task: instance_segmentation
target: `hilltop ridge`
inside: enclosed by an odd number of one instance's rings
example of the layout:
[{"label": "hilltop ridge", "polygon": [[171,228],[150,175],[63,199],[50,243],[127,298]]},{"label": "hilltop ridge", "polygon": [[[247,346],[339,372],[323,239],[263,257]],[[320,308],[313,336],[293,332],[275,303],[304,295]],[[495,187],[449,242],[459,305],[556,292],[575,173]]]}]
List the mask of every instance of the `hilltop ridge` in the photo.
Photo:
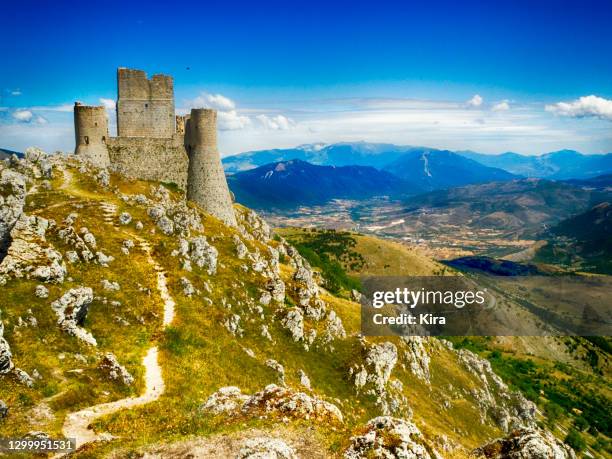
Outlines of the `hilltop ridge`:
[{"label": "hilltop ridge", "polygon": [[[77,457],[169,450],[176,448],[209,448],[229,431],[234,439],[223,447],[232,454],[280,449],[305,458],[317,450],[325,457],[367,457],[375,449],[401,455],[411,451],[417,457],[467,457],[469,451],[520,425],[534,433],[543,449],[557,448],[568,458],[572,451],[537,431],[534,406],[500,380],[483,359],[466,350],[455,350],[449,342],[424,338],[359,338],[359,305],[322,289],[317,271],[255,213],[236,204],[237,227],[228,226],[185,200],[183,194],[156,183],[128,179],[94,168],[73,158],[46,155],[32,148],[23,159],[1,164],[3,206],[10,205],[11,225],[7,254],[0,264],[2,319],[0,398],[6,406],[0,426],[2,435],[59,435],[68,432],[95,434],[97,442],[82,436]],[[155,369],[156,356],[164,388],[147,396]],[[78,422],[82,409],[102,414]],[[110,401],[117,410],[91,408]],[[179,443],[198,436],[196,443]]]}]

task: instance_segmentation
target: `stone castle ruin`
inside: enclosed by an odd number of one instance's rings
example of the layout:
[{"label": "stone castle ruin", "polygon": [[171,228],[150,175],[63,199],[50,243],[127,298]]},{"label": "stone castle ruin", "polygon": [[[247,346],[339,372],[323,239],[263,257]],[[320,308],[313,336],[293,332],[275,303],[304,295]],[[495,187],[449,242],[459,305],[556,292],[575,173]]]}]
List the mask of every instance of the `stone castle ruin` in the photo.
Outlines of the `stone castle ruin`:
[{"label": "stone castle ruin", "polygon": [[119,68],[117,72],[118,99],[116,105],[117,137],[110,137],[108,133],[108,120],[104,106],[87,106],[76,102],[74,108],[75,137],[76,141],[75,153],[96,167],[107,167],[124,175],[140,179],[174,183],[187,192],[187,198],[199,204],[204,210],[231,225],[236,225],[231,198],[217,146],[217,112],[210,109],[192,109],[190,115],[182,116],[175,115],[173,78],[165,75],[154,75],[149,79],[144,71],[124,68]]}]

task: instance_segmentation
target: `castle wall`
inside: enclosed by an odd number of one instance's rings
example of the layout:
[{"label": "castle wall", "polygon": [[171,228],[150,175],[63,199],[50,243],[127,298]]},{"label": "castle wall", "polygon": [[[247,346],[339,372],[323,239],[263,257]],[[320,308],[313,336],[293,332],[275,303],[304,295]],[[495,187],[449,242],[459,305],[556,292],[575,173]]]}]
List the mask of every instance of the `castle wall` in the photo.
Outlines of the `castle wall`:
[{"label": "castle wall", "polygon": [[74,108],[75,142],[75,154],[80,156],[97,167],[108,167],[110,163],[107,147],[107,143],[109,139],[108,132],[108,122],[105,108],[102,106],[86,106],[76,102]]},{"label": "castle wall", "polygon": [[138,137],[171,138],[175,132],[175,116],[174,103],[173,80],[170,76],[156,75],[149,79],[144,71],[123,68],[119,68],[117,74],[118,84],[117,121],[118,137]]},{"label": "castle wall", "polygon": [[150,180],[176,184],[183,190],[187,190],[188,159],[182,136],[176,136],[169,138],[114,137],[108,140],[108,149],[112,169],[126,176],[146,180]]},{"label": "castle wall", "polygon": [[237,226],[230,193],[217,146],[217,111],[208,109],[192,109],[190,117],[186,124],[186,147],[189,158],[188,167],[187,198],[199,204],[204,210],[220,219],[229,225]]}]

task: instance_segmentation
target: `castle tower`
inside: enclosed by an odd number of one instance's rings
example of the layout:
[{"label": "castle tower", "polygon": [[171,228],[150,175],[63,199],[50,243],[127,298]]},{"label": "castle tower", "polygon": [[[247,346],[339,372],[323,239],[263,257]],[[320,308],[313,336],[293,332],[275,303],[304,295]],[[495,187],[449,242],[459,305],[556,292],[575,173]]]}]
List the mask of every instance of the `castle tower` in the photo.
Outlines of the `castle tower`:
[{"label": "castle tower", "polygon": [[87,106],[76,102],[74,108],[75,141],[76,141],[75,153],[96,167],[109,167],[110,161],[107,145],[108,135],[108,122],[105,107],[101,106]]},{"label": "castle tower", "polygon": [[118,68],[117,73],[118,98],[116,106],[118,137],[171,138],[175,132],[175,116],[173,82],[172,77],[160,74],[154,75],[149,79],[144,71],[124,68]]},{"label": "castle tower", "polygon": [[187,191],[187,198],[199,204],[204,210],[220,219],[229,225],[236,226],[237,224],[230,194],[217,146],[217,111],[209,109],[192,109],[190,117],[187,121],[185,143],[189,159]]}]

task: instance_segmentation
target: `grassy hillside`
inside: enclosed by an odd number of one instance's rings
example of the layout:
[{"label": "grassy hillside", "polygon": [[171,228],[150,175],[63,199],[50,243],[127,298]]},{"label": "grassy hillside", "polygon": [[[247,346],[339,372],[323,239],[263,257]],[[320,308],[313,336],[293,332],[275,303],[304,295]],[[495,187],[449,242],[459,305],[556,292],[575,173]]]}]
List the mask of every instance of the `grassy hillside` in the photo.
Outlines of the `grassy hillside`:
[{"label": "grassy hillside", "polygon": [[[236,206],[240,228],[229,228],[191,203],[183,204],[181,193],[157,184],[111,176],[108,185],[103,175],[78,163],[53,158],[52,180],[39,176],[37,166],[24,161],[16,168],[29,178],[26,214],[56,221],[36,243],[52,246],[67,260],[72,245],[62,235],[67,228],[95,236],[97,250],[115,258],[105,263],[80,259],[66,263],[66,279],[44,284],[49,290],[47,299],[34,294],[40,282],[29,272],[20,277],[10,275],[0,290],[4,337],[11,349],[13,363],[33,377],[31,387],[18,380],[16,372],[0,375],[0,397],[9,407],[8,415],[0,421],[0,436],[20,436],[36,430],[60,438],[72,413],[94,405],[141,394],[145,389],[143,358],[155,345],[165,390],[150,402],[115,411],[92,422],[87,432],[108,433],[107,440],[84,445],[74,457],[135,457],[146,451],[159,451],[162,457],[172,448],[218,450],[209,457],[224,457],[221,451],[254,435],[281,436],[304,457],[341,457],[354,435],[363,433],[366,421],[386,413],[409,420],[421,431],[417,442],[450,458],[466,458],[471,449],[503,434],[504,421],[518,421],[520,397],[497,383],[472,354],[458,352],[444,341],[359,336],[359,305],[324,290],[303,302],[313,287],[307,262],[280,238],[270,234],[264,222],[246,208]],[[342,415],[342,422],[292,409],[291,404],[259,411],[213,412],[204,408],[210,396],[224,386],[237,386],[245,395],[259,393],[272,383],[334,405]],[[347,254],[337,253],[342,263],[356,263],[350,273],[367,272],[438,273],[438,264],[398,245],[355,235],[341,235],[355,242]],[[95,347],[61,331],[51,305],[67,291],[80,286],[92,287],[94,296],[82,326],[98,341]],[[201,253],[181,255],[185,242],[201,236],[218,251],[216,269],[196,263]],[[100,369],[100,360],[111,351],[136,381],[127,386]],[[264,299],[273,278],[282,280],[287,291],[283,301]],[[175,226],[172,233],[152,209],[161,206]],[[168,298],[173,299],[173,319],[164,327]],[[384,254],[401,262],[393,268],[386,263]],[[119,288],[107,289],[101,281],[118,282]],[[368,376],[362,387],[356,376],[364,371]],[[383,439],[392,446],[393,437]]]}]

